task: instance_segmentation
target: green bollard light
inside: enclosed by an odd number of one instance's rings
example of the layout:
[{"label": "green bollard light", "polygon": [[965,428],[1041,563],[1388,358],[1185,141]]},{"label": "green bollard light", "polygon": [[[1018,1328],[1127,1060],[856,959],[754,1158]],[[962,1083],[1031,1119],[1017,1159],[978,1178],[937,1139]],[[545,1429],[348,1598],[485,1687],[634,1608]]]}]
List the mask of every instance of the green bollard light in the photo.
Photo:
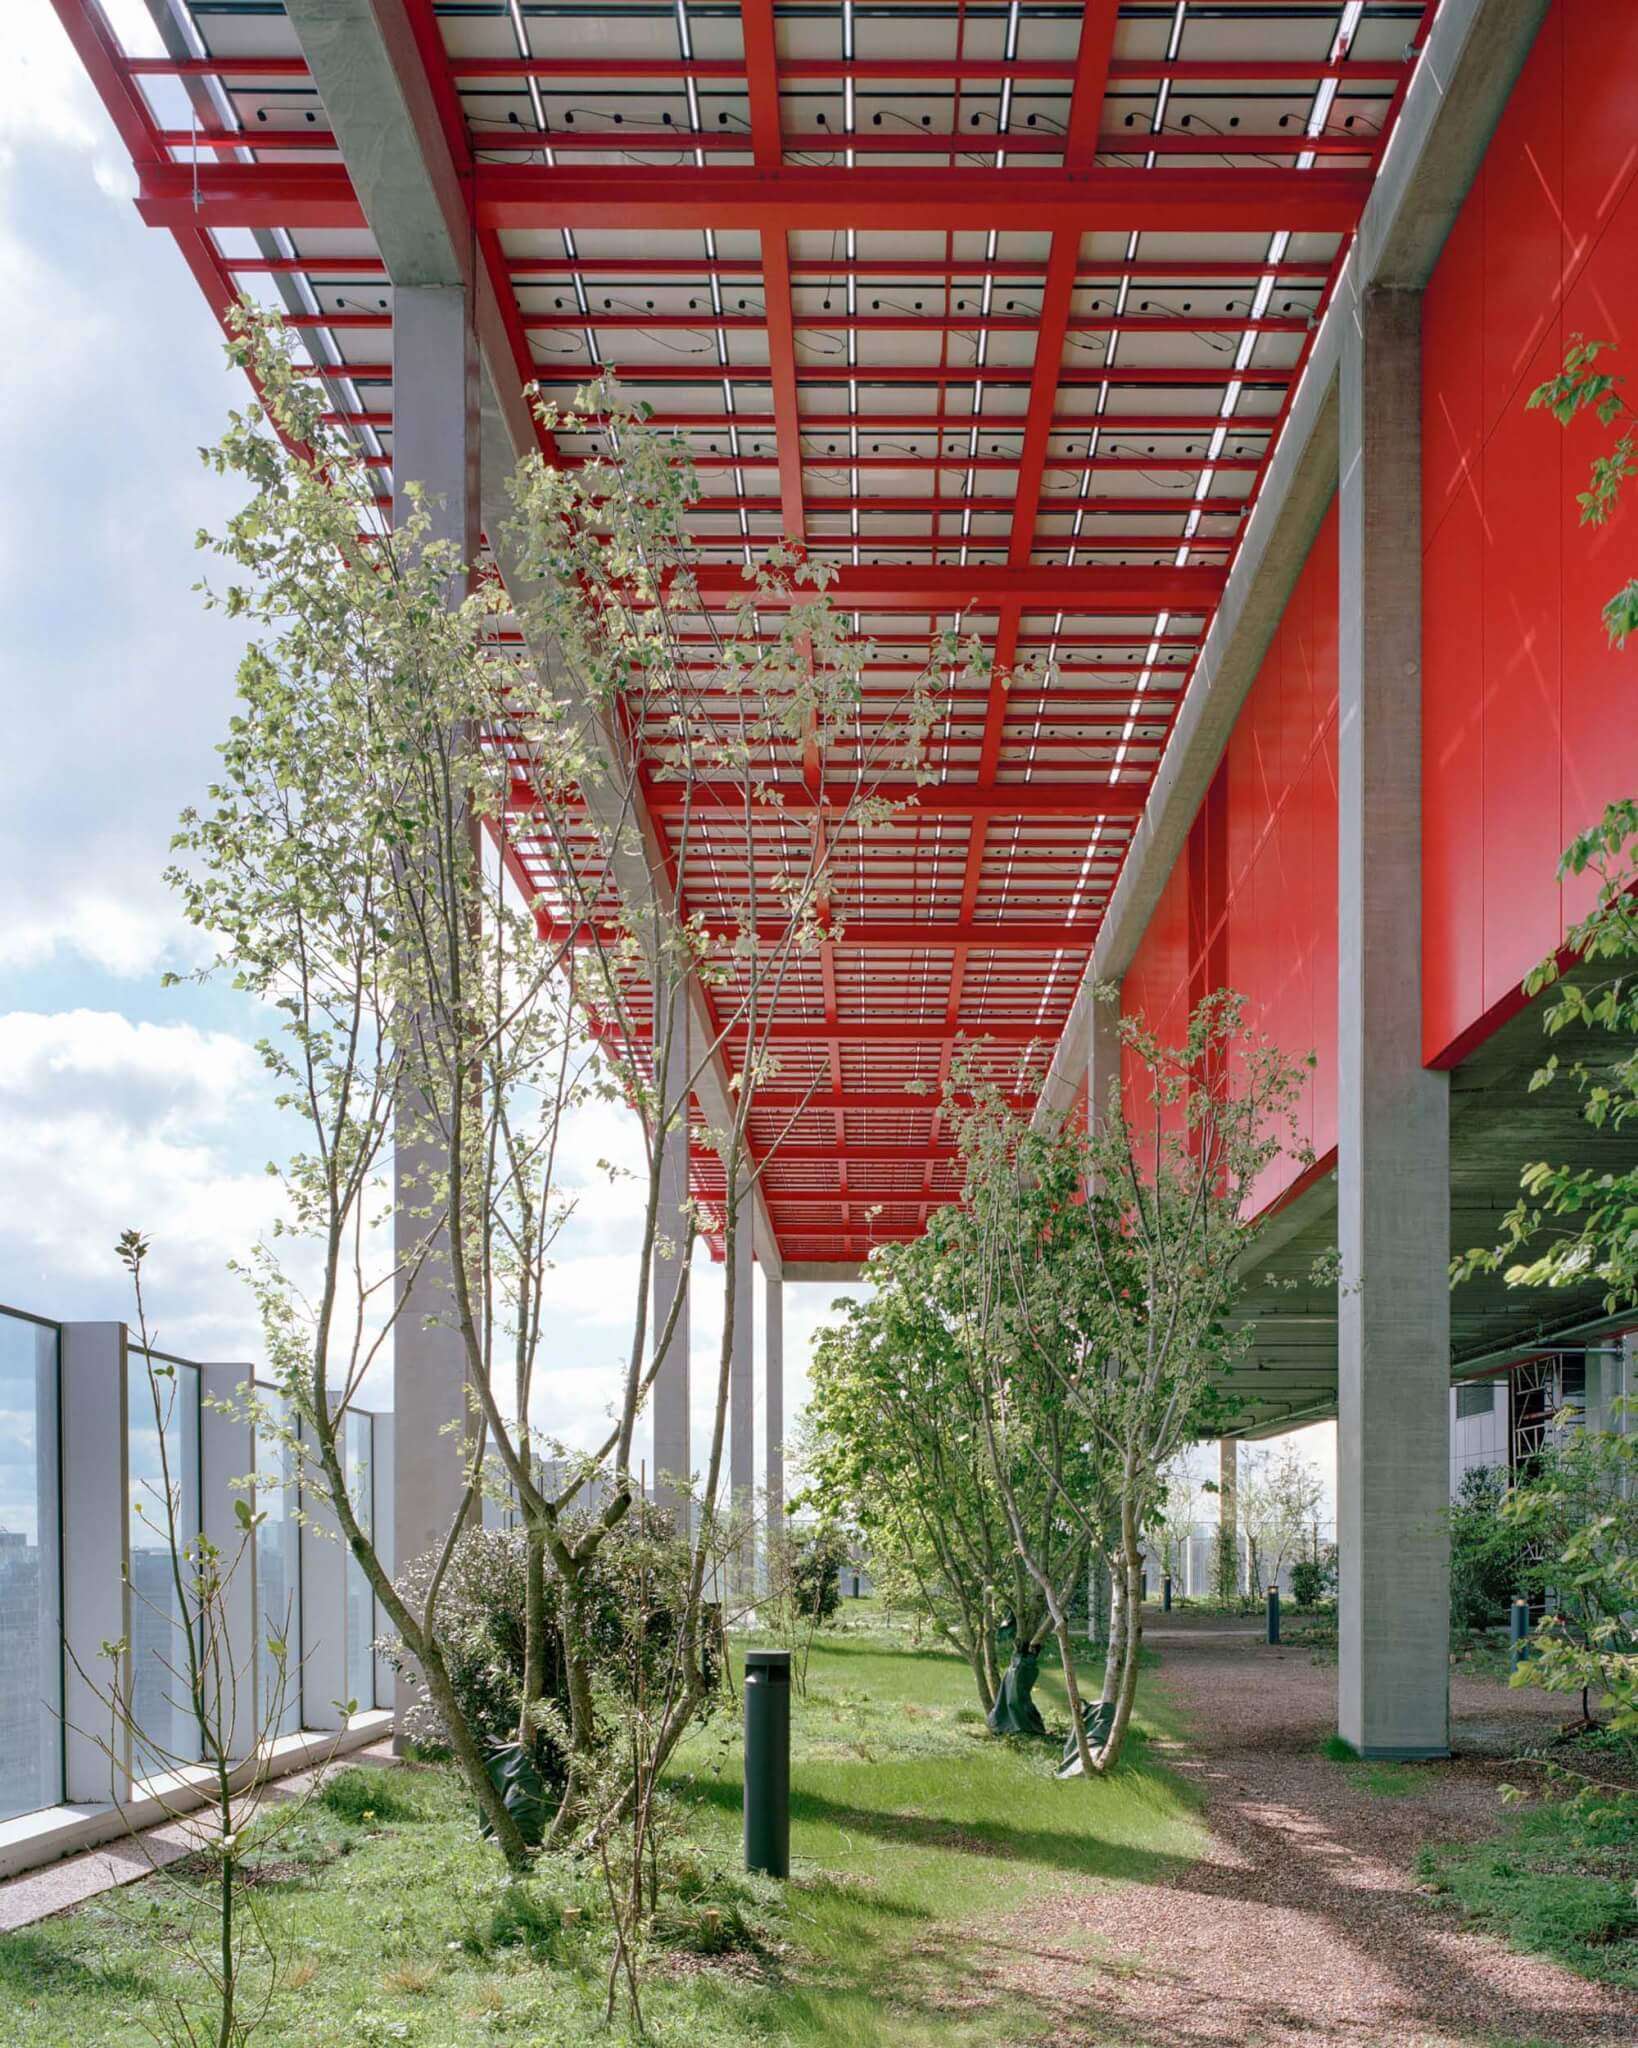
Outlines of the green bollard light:
[{"label": "green bollard light", "polygon": [[752,1649],[747,1652],[744,1686],[744,1858],[746,1870],[784,1879],[789,1875],[789,1811],[791,1654],[788,1650]]},{"label": "green bollard light", "polygon": [[1172,1610],[1173,1584],[1172,1575],[1168,1573],[1163,1577],[1162,1594],[1162,1611],[1168,1613]]},{"label": "green bollard light", "polygon": [[1510,1606],[1510,1672],[1516,1672],[1529,1655],[1529,1633],[1530,1629],[1528,1601],[1522,1597],[1515,1597]]},{"label": "green bollard light", "polygon": [[1267,1642],[1271,1645],[1278,1645],[1280,1641],[1280,1596],[1277,1586],[1271,1586],[1267,1593]]}]

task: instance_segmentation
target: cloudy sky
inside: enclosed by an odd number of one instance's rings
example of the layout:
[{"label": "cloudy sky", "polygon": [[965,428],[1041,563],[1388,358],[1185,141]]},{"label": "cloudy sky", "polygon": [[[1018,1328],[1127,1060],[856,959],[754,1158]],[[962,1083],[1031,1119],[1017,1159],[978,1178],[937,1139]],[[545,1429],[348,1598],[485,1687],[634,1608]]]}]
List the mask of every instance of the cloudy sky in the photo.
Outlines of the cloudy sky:
[{"label": "cloudy sky", "polygon": [[[0,618],[0,695],[7,721],[0,761],[0,1302],[54,1317],[123,1317],[129,1301],[113,1243],[127,1225],[152,1234],[150,1288],[164,1343],[187,1356],[253,1361],[259,1345],[250,1303],[226,1265],[253,1243],[275,1210],[266,1164],[288,1146],[251,1045],[261,1025],[228,989],[160,986],[163,972],[197,965],[197,943],[161,879],[176,813],[203,791],[231,705],[241,633],[199,606],[194,532],[223,521],[236,496],[197,459],[245,388],[223,365],[219,333],[169,237],[137,221],[126,155],[72,55],[47,0],[8,0],[8,64],[0,78],[0,307],[6,375],[0,379]],[[630,1310],[633,1231],[626,1202],[596,1169],[599,1159],[631,1160],[633,1133],[618,1111],[586,1112],[573,1133],[569,1175],[584,1197],[561,1250],[548,1367],[551,1426],[572,1441],[590,1436],[606,1408]],[[837,1288],[786,1288],[787,1415],[796,1413],[810,1341]],[[718,1275],[701,1263],[692,1318],[696,1390],[704,1388],[720,1322]],[[131,50],[142,48],[136,0],[104,0]]]}]

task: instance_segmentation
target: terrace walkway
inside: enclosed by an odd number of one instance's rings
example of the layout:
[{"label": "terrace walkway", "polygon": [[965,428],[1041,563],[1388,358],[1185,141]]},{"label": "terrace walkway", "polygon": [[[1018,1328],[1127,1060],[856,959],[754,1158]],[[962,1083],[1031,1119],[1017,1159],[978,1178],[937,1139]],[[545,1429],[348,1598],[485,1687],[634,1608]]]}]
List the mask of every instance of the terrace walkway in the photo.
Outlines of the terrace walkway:
[{"label": "terrace walkway", "polygon": [[1059,2019],[1054,2048],[1120,2043],[1125,2048],[1333,2048],[1471,2048],[1471,2044],[1633,2042],[1634,2016],[1623,1996],[1458,1924],[1457,1916],[1418,1890],[1411,1870],[1420,1844],[1490,1835],[1498,1818],[1502,1752],[1566,1719],[1565,1701],[1461,1676],[1453,1679],[1453,1761],[1429,1766],[1337,1765],[1323,1751],[1334,1726],[1336,1671],[1303,1648],[1267,1649],[1260,1629],[1211,1616],[1168,1616],[1148,1634],[1162,1659],[1162,1690],[1191,1736],[1174,1761],[1203,1797],[1213,1841],[1203,1860],[1146,1887],[1061,1888],[999,1927],[975,1954],[990,1994],[1023,1995]]}]

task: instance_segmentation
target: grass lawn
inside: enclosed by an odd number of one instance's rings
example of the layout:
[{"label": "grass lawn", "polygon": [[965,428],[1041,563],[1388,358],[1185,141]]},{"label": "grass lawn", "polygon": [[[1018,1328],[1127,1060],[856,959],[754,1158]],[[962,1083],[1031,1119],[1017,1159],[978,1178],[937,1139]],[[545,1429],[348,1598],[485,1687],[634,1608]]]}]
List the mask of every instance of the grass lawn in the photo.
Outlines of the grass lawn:
[{"label": "grass lawn", "polygon": [[[1001,2048],[1038,2038],[1046,2022],[1018,1999],[973,2007],[963,1987],[968,1946],[980,1927],[1056,1887],[1157,1880],[1193,1860],[1204,1840],[1188,1794],[1136,1743],[1111,1781],[1055,1784],[1056,1747],[999,1744],[985,1733],[965,1666],[943,1651],[914,1648],[867,1617],[816,1644],[806,1697],[793,1700],[793,1882],[783,1887],[739,1875],[739,1746],[731,1714],[701,1730],[678,1762],[670,1892],[644,1992],[651,2039],[659,2044],[843,2044],[843,2048]],[[608,2040],[601,2023],[608,1933],[595,1872],[558,1858],[516,1885],[477,1837],[458,1784],[440,1768],[347,1775],[331,1805],[313,1804],[257,1890],[269,1914],[295,1938],[295,1956],[259,2040],[310,2048]],[[144,2039],[142,2018],[184,1982],[183,1943],[209,1930],[207,1901],[150,1880],[0,1942],[0,2040],[9,2048],[99,2048]],[[1060,1680],[1045,1672],[1038,1693],[1049,1722],[1067,1723]],[[1144,1729],[1170,1732],[1151,1706]]]}]

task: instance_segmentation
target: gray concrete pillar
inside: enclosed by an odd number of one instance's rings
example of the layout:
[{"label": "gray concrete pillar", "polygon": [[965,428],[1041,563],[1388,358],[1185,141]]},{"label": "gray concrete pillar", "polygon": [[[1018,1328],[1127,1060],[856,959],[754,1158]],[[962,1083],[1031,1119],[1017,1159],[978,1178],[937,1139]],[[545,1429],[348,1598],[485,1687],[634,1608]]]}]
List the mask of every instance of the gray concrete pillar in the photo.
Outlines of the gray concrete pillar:
[{"label": "gray concrete pillar", "polygon": [[253,1474],[256,1463],[255,1431],[248,1406],[254,1373],[249,1365],[207,1365],[200,1368],[200,1502],[202,1535],[216,1547],[226,1580],[221,1617],[225,1640],[224,1663],[231,1665],[231,1685],[225,1714],[228,1754],[237,1761],[252,1755],[265,1728],[264,1719],[277,1703],[262,1700],[257,1618],[256,1539],[241,1526],[236,1509],[241,1501],[254,1510],[255,1488],[236,1484]]},{"label": "gray concrete pillar", "polygon": [[[754,1309],[754,1271],[751,1187],[743,1181],[736,1197],[732,1324],[729,1384],[729,1465],[731,1500],[736,1514],[753,1515],[755,1498]],[[749,1533],[739,1551],[739,1570],[742,1584],[750,1579],[757,1545]]]},{"label": "gray concrete pillar", "polygon": [[663,1505],[676,1506],[692,1474],[690,1322],[686,1271],[681,1255],[687,1236],[690,1197],[688,1107],[686,1096],[678,1106],[673,1101],[684,1088],[691,1061],[691,1033],[686,990],[677,990],[672,997],[670,1025],[666,1035],[666,1095],[676,1109],[672,1126],[661,1134],[658,1234],[661,1244],[652,1273],[652,1346],[659,1345],[678,1290],[684,1291],[671,1337],[659,1362],[651,1396],[655,1498]]},{"label": "gray concrete pillar", "polygon": [[1448,1750],[1449,1178],[1447,1078],[1422,1065],[1421,774],[1420,293],[1371,289],[1355,296],[1340,364],[1338,1311],[1339,1732],[1365,1756],[1428,1757]]},{"label": "gray concrete pillar", "polygon": [[774,1540],[782,1530],[784,1518],[784,1366],[783,1279],[765,1271],[764,1292],[765,1411],[764,1415],[766,1520],[769,1539]]},{"label": "gray concrete pillar", "polygon": [[[72,1804],[123,1801],[130,1793],[133,1763],[130,1730],[113,1726],[107,1700],[116,1669],[101,1653],[102,1644],[131,1641],[128,1338],[123,1322],[64,1323],[60,1337],[60,1373],[62,1542],[64,1775],[66,1799]],[[129,1649],[119,1663],[119,1686],[129,1698],[131,1663]]]},{"label": "gray concrete pillar", "polygon": [[[407,486],[419,483],[431,502],[432,538],[454,542],[469,565],[478,555],[479,376],[477,352],[467,293],[457,287],[399,286],[393,300],[394,431],[393,466],[395,525],[407,517]],[[440,1545],[459,1510],[464,1483],[460,1439],[469,1423],[464,1350],[452,1328],[447,1235],[438,1230],[414,1279],[402,1286],[394,1336],[394,1407],[393,1522],[400,1560],[407,1562]],[[428,1234],[427,1220],[411,1212],[427,1206],[448,1161],[441,1146],[409,1135],[419,1104],[406,1095],[395,1156],[395,1245],[400,1262],[413,1260]],[[417,1695],[415,1686],[400,1678],[395,1693],[400,1720]],[[450,599],[461,598],[465,586],[457,582]]]}]

